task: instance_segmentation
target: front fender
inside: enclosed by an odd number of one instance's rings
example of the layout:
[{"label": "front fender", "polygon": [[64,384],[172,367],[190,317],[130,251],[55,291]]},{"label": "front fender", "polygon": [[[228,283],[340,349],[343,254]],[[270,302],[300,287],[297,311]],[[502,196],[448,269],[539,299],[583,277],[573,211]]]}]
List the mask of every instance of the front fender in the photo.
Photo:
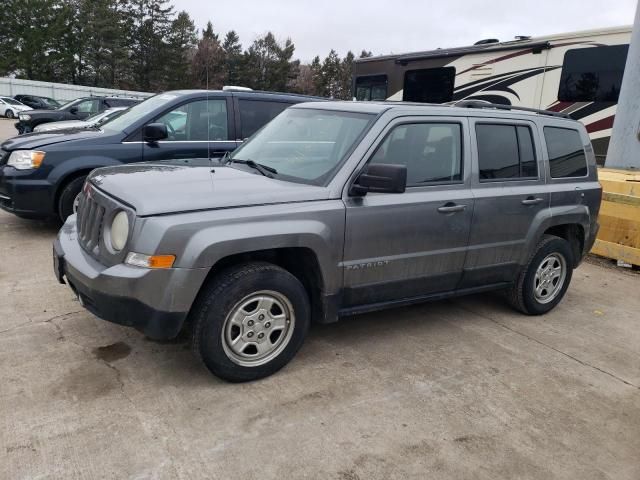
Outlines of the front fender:
[{"label": "front fender", "polygon": [[141,235],[135,234],[140,239],[133,248],[142,253],[176,253],[176,267],[189,268],[213,268],[220,260],[233,255],[280,248],[306,248],[313,252],[317,259],[326,294],[334,293],[341,287],[342,277],[339,263],[343,252],[344,230],[344,206],[340,200],[331,200],[288,204],[225,209],[202,212],[143,218],[139,227]]},{"label": "front fender", "polygon": [[98,156],[94,155],[88,156],[83,155],[77,157],[66,159],[53,167],[49,174],[49,179],[52,184],[59,185],[65,178],[79,171],[87,171],[106,166],[122,165],[122,162],[110,157],[104,156]]}]

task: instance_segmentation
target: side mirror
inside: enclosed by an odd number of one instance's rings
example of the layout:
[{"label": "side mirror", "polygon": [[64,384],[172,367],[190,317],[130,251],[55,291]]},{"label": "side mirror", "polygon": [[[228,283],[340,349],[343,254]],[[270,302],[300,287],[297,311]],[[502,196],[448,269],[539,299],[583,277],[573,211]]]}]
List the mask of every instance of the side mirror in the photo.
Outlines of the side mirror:
[{"label": "side mirror", "polygon": [[78,112],[78,108],[76,107],[72,107],[69,111],[72,115],[76,115]]},{"label": "side mirror", "polygon": [[406,188],[407,171],[406,166],[402,165],[388,164],[370,164],[365,169],[358,177],[350,189],[349,194],[353,196],[364,196],[367,192],[388,193],[404,193]]},{"label": "side mirror", "polygon": [[152,123],[144,126],[143,131],[143,138],[145,142],[153,143],[167,138],[168,134],[166,125],[162,123]]}]

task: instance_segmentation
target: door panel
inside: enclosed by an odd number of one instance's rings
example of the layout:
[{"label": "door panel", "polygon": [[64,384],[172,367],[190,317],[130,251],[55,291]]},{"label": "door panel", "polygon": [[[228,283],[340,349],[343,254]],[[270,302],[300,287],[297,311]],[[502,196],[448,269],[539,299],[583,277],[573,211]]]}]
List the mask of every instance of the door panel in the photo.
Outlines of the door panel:
[{"label": "door panel", "polygon": [[[513,281],[519,269],[525,250],[528,235],[535,218],[549,208],[550,196],[545,184],[545,172],[539,137],[536,126],[533,122],[519,121],[483,120],[471,120],[474,170],[472,181],[472,189],[475,200],[475,205],[468,251],[461,288],[467,288],[496,283]],[[518,171],[523,175],[513,173],[504,157],[512,154],[509,143],[492,139],[493,150],[479,147],[476,125],[487,125],[524,126],[530,129],[532,142],[535,149],[536,178],[531,178],[533,169],[530,161],[524,162]],[[479,172],[488,164],[500,166],[491,170],[493,174],[484,174],[485,178],[481,179]],[[498,158],[478,159],[483,157],[483,151],[485,156],[490,152]],[[511,178],[499,178],[501,175],[516,175]],[[520,139],[516,134],[516,145]]]},{"label": "door panel", "polygon": [[[399,194],[369,193],[363,197],[345,197],[346,213],[346,226],[343,268],[344,274],[344,307],[401,299],[454,290],[460,280],[464,263],[473,209],[473,198],[469,186],[469,162],[463,152],[468,152],[466,124],[459,119],[412,118],[390,124],[371,158],[371,162],[403,164],[407,166],[409,183],[406,192]],[[458,144],[452,157],[451,142],[442,137],[442,124],[455,124],[461,132],[455,139]],[[420,185],[422,179],[442,178],[446,173],[452,181]],[[433,128],[406,130],[405,125],[437,125]],[[447,159],[457,157],[458,165],[446,164]]]}]

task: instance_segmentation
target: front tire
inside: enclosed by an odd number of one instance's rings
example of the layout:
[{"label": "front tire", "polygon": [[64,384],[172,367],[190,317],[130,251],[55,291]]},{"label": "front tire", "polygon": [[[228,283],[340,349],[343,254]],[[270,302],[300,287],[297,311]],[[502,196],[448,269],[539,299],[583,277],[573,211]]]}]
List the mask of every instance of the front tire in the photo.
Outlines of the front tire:
[{"label": "front tire", "polygon": [[12,110],[7,110],[5,113],[5,117],[9,119],[11,119],[15,118],[15,116]]},{"label": "front tire", "polygon": [[310,320],[310,307],[307,292],[299,280],[289,272],[275,265],[264,262],[253,262],[233,267],[217,275],[201,292],[192,312],[193,323],[192,348],[214,375],[232,382],[241,382],[259,379],[275,373],[287,364],[301,347],[309,328]]},{"label": "front tire", "polygon": [[66,221],[67,217],[75,213],[79,196],[86,177],[82,176],[83,177],[76,178],[72,180],[63,187],[59,197],[57,208],[58,216],[63,223]]},{"label": "front tire", "polygon": [[531,256],[527,264],[520,273],[514,285],[508,292],[508,300],[514,308],[528,315],[541,315],[550,311],[562,300],[569,286],[572,276],[574,261],[571,247],[566,240],[552,235],[544,235]]}]

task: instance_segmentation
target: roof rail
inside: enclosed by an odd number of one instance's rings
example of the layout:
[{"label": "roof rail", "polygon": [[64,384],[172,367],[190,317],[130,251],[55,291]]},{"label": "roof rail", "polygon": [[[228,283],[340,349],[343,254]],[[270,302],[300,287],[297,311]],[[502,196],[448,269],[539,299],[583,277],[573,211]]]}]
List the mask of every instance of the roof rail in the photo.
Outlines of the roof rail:
[{"label": "roof rail", "polygon": [[502,110],[508,110],[523,111],[535,113],[542,115],[571,119],[569,114],[558,112],[552,112],[552,111],[519,106],[509,105],[490,103],[483,100],[463,100],[449,103],[450,106],[466,108],[473,108],[488,109],[490,108]]}]

